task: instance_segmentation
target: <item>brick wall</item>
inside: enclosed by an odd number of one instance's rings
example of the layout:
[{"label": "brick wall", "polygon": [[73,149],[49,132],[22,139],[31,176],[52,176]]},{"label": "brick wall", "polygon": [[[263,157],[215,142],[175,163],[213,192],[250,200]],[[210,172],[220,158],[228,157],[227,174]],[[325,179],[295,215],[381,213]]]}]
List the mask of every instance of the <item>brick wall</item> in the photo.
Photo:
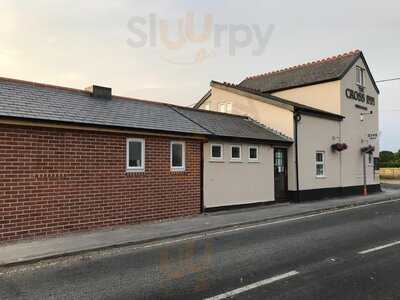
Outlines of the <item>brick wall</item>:
[{"label": "brick wall", "polygon": [[[55,129],[35,128],[0,125],[0,242],[82,230],[87,230],[114,225],[121,225],[198,214],[201,206],[200,166],[201,142],[194,140],[186,140],[186,172],[170,172],[170,138],[103,133]],[[125,173],[126,141],[127,136],[145,138],[146,143],[145,158],[146,169],[144,173]]]}]

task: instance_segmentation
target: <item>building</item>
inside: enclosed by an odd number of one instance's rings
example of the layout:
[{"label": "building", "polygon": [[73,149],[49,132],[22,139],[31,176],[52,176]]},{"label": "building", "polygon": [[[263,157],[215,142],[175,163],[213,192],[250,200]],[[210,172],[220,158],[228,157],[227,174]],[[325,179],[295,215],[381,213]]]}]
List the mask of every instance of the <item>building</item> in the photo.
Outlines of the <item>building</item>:
[{"label": "building", "polygon": [[363,193],[365,182],[366,192],[380,191],[379,177],[376,171],[379,152],[378,102],[379,91],[361,50],[307,64],[248,78],[236,85],[212,81],[210,91],[192,108],[115,96],[110,88],[95,86],[81,90],[4,78],[0,79],[0,242],[96,228],[195,215],[207,210],[280,201],[300,201]]},{"label": "building", "polygon": [[292,139],[278,132],[261,125],[253,120],[242,116],[233,117],[228,114],[218,114],[211,112],[180,108],[179,111],[197,124],[210,131],[208,142],[204,143],[203,160],[203,201],[204,209],[208,211],[228,207],[233,207],[244,204],[249,205],[262,204],[275,201],[274,172],[273,156],[275,151],[286,151],[292,144]]},{"label": "building", "polygon": [[[94,86],[87,90],[78,90],[4,78],[0,78],[0,242],[82,230],[200,214],[205,207],[239,204],[241,197],[256,202],[273,201],[273,173],[271,148],[275,146],[290,147],[292,140],[265,127],[247,117],[198,110],[165,104],[115,96],[109,88]],[[221,163],[230,156],[227,151],[231,148],[233,152],[232,162]],[[243,175],[248,176],[248,182],[243,183]],[[219,162],[213,164],[209,161],[214,159]]]},{"label": "building", "polygon": [[219,111],[248,116],[269,127],[286,135],[294,140],[294,144],[286,150],[275,151],[274,159],[276,199],[290,199],[296,201],[309,200],[337,196],[364,193],[364,182],[369,192],[380,191],[379,177],[377,171],[379,152],[379,142],[378,101],[379,91],[362,52],[360,50],[281,70],[247,78],[237,85],[211,81],[211,89],[195,106],[196,108]]}]

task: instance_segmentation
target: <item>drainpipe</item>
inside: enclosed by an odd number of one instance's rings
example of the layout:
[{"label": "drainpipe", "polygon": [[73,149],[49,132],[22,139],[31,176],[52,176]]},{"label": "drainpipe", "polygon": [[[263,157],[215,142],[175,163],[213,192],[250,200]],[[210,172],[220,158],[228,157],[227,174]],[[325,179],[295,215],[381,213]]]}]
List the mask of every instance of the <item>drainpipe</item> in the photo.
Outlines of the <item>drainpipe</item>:
[{"label": "drainpipe", "polygon": [[296,197],[295,202],[300,202],[300,198],[299,181],[299,164],[298,145],[298,122],[302,121],[301,120],[301,116],[299,113],[295,112],[294,117],[294,129],[295,149],[295,163],[296,183]]},{"label": "drainpipe", "polygon": [[362,153],[363,157],[363,194],[364,196],[368,196],[367,182],[366,165],[366,152],[364,152]]}]

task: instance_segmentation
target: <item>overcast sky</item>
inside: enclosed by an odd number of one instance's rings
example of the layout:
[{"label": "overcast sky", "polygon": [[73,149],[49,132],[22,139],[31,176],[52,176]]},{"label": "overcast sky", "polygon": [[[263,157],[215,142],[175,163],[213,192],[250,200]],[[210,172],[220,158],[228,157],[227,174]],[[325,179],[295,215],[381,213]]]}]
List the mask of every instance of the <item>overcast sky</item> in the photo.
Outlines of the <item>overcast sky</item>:
[{"label": "overcast sky", "polygon": [[[339,0],[334,2],[318,1],[272,1],[252,0],[242,1],[190,0],[185,1],[149,0],[145,1],[127,0],[88,0],[82,1],[68,0],[0,0],[0,33],[1,37],[0,58],[1,76],[82,88],[94,83],[112,87],[114,94],[187,105],[193,104],[208,90],[210,79],[237,83],[247,76],[302,63],[356,49],[363,51],[376,80],[400,77],[400,22],[398,1],[349,1]],[[400,91],[400,80],[379,85],[381,91],[380,100],[381,149],[400,150],[400,105],[398,98]],[[185,43],[179,43],[178,19],[189,25],[186,15],[191,12],[195,15],[194,32],[200,33],[205,32],[204,20],[207,15],[212,25],[212,32],[196,42],[185,30]],[[220,33],[219,43],[215,42],[216,28],[226,24],[235,38],[230,38],[227,30]],[[163,40],[161,32],[163,28],[169,29],[169,38]],[[259,41],[267,41],[265,51],[256,51],[261,49]],[[256,31],[265,38],[257,38]],[[242,43],[235,43],[236,39]]]}]

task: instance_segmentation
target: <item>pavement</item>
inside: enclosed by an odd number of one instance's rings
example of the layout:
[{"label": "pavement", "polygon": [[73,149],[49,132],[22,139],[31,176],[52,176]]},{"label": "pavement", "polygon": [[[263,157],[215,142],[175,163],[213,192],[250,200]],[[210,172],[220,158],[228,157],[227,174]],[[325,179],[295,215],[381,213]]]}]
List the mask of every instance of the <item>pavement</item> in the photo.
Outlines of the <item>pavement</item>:
[{"label": "pavement", "polygon": [[150,246],[129,246],[51,260],[42,261],[38,263],[4,268],[0,268],[0,299],[164,299],[207,299],[211,300],[226,299],[283,299],[291,300],[310,299],[334,300],[339,299],[363,300],[368,299],[400,299],[400,255],[400,199],[356,206],[299,217],[280,219],[276,221],[227,229],[195,239],[187,239],[172,243],[163,242]]},{"label": "pavement", "polygon": [[400,189],[400,180],[390,179],[381,179],[381,187],[387,189]]},{"label": "pavement", "polygon": [[24,241],[0,246],[0,267],[10,266],[35,262],[47,259],[80,254],[88,252],[131,245],[141,245],[179,238],[183,238],[198,234],[206,235],[215,231],[287,218],[312,214],[319,212],[395,199],[400,199],[400,190],[388,189],[380,193],[371,195],[366,197],[362,196],[341,198],[295,204],[291,203],[262,206],[249,209],[241,209],[205,214],[193,217],[155,223],[150,223],[120,227],[96,231],[68,234],[61,236],[36,240]]}]

